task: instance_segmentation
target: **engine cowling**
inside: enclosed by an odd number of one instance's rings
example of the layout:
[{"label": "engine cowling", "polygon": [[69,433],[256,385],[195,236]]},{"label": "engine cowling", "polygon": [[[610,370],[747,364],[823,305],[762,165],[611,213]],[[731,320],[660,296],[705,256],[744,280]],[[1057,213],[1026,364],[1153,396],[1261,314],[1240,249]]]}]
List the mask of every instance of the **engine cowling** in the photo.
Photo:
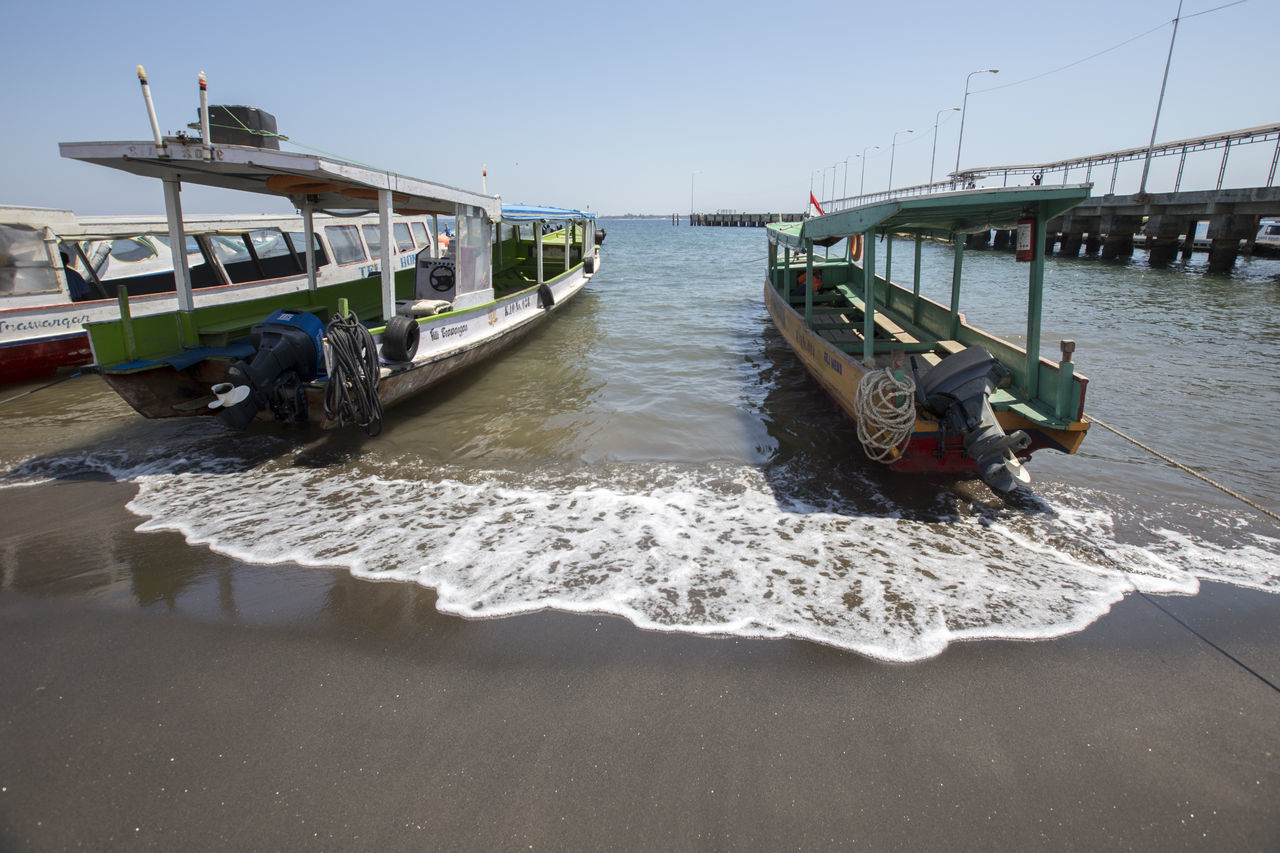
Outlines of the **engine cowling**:
[{"label": "engine cowling", "polygon": [[948,428],[962,436],[966,454],[975,460],[980,477],[995,490],[1010,492],[1031,480],[1015,454],[1030,445],[1030,437],[1020,429],[1007,435],[996,419],[990,404],[990,395],[1009,374],[1008,370],[982,346],[971,346],[942,360],[925,374],[920,388],[924,407],[944,421]]},{"label": "engine cowling", "polygon": [[250,362],[238,360],[227,368],[225,381],[211,389],[218,399],[209,406],[218,410],[217,417],[223,424],[236,429],[245,429],[263,408],[269,407],[278,420],[306,421],[308,416],[304,385],[325,373],[323,350],[324,327],[319,318],[310,313],[277,310],[251,329],[250,340],[257,351]]}]

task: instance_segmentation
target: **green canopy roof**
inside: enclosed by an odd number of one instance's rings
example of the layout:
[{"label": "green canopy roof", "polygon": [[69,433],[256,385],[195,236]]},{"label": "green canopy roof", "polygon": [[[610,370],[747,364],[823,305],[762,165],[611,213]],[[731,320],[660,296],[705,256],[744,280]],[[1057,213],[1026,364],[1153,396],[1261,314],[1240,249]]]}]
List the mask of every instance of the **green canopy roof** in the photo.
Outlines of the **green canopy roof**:
[{"label": "green canopy roof", "polygon": [[798,249],[804,248],[807,242],[829,245],[845,237],[870,231],[938,234],[969,233],[992,229],[1013,229],[1020,217],[1038,214],[1050,218],[1060,215],[1090,197],[1091,184],[1056,187],[1034,186],[972,190],[888,199],[794,223],[769,224],[769,240]]}]

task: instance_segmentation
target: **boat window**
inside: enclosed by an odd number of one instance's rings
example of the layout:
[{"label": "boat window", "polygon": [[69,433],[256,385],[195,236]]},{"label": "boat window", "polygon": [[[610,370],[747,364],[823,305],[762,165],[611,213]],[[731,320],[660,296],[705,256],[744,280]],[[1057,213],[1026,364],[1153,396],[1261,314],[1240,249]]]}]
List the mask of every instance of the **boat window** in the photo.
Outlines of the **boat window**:
[{"label": "boat window", "polygon": [[56,292],[59,288],[55,271],[52,267],[43,240],[43,229],[36,230],[28,227],[0,225],[0,294],[6,295],[31,293]]},{"label": "boat window", "polygon": [[424,223],[415,221],[410,223],[413,235],[416,240],[418,246],[425,246],[429,245],[429,241],[427,229]]},{"label": "boat window", "polygon": [[414,248],[414,243],[407,223],[400,222],[393,224],[393,231],[398,252],[412,251]]},{"label": "boat window", "polygon": [[[306,244],[304,231],[286,232],[289,239],[298,254],[300,262],[305,269],[306,259]],[[329,263],[318,234],[313,234],[315,254],[315,261],[317,268],[321,267]]]},{"label": "boat window", "polygon": [[381,253],[381,242],[380,227],[375,225],[363,225],[365,239],[368,245],[369,251],[372,258],[377,259]]},{"label": "boat window", "polygon": [[290,249],[281,232],[275,229],[268,229],[249,232],[248,236],[259,258],[264,259],[283,256],[291,254]]},{"label": "boat window", "polygon": [[[110,254],[113,260],[130,263],[135,263],[149,260],[157,256],[157,252],[149,237],[141,236],[137,237],[114,239],[111,244]],[[198,251],[198,247],[192,246],[194,250]]]},{"label": "boat window", "polygon": [[359,236],[357,226],[352,225],[325,226],[326,235],[331,246],[337,263],[342,264],[357,262],[365,260],[364,248]]},{"label": "boat window", "polygon": [[1273,224],[1265,227],[1264,232],[1265,236],[1280,236],[1280,224]]},{"label": "boat window", "polygon": [[[198,244],[193,236],[186,236],[185,241],[186,251],[187,255],[200,255],[200,250]],[[170,245],[169,239],[167,235],[155,235],[151,236],[129,238],[136,242],[146,241],[153,239],[168,248]],[[113,258],[114,256],[114,245],[113,247]]]},{"label": "boat window", "polygon": [[222,235],[214,235],[210,238],[216,255],[223,265],[251,260],[249,253],[241,238]]}]

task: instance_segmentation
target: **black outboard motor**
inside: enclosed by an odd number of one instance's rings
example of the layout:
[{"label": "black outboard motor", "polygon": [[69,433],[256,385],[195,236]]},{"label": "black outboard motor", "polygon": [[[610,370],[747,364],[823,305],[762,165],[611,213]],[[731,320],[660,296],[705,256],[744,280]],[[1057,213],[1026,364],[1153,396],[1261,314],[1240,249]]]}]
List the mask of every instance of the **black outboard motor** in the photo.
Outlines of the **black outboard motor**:
[{"label": "black outboard motor", "polygon": [[245,429],[262,409],[270,407],[278,421],[305,421],[309,418],[304,386],[324,372],[323,343],[324,328],[319,318],[309,313],[277,310],[251,329],[250,341],[258,349],[251,362],[237,361],[227,368],[226,381],[212,387],[217,398],[209,407],[220,410],[216,415],[223,424],[236,429]]},{"label": "black outboard motor", "polygon": [[975,460],[981,478],[994,489],[1008,493],[1031,480],[1014,454],[1030,445],[1030,437],[1020,429],[1007,436],[996,419],[988,398],[1008,374],[1008,370],[982,346],[971,346],[944,359],[927,372],[921,386],[922,402],[925,408],[941,418],[947,427],[961,434],[966,454]]}]

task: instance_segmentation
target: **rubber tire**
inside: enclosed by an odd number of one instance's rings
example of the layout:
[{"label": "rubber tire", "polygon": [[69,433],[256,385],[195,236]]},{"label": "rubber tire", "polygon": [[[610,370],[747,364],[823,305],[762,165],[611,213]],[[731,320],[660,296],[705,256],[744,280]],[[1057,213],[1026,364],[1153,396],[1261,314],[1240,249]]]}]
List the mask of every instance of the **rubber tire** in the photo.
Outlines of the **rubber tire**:
[{"label": "rubber tire", "polygon": [[382,335],[382,356],[389,362],[407,362],[412,360],[418,348],[420,340],[420,328],[417,322],[412,318],[397,314],[387,325]]},{"label": "rubber tire", "polygon": [[549,309],[553,307],[555,303],[555,297],[550,287],[546,284],[539,285],[539,296],[540,306],[544,309]]}]

